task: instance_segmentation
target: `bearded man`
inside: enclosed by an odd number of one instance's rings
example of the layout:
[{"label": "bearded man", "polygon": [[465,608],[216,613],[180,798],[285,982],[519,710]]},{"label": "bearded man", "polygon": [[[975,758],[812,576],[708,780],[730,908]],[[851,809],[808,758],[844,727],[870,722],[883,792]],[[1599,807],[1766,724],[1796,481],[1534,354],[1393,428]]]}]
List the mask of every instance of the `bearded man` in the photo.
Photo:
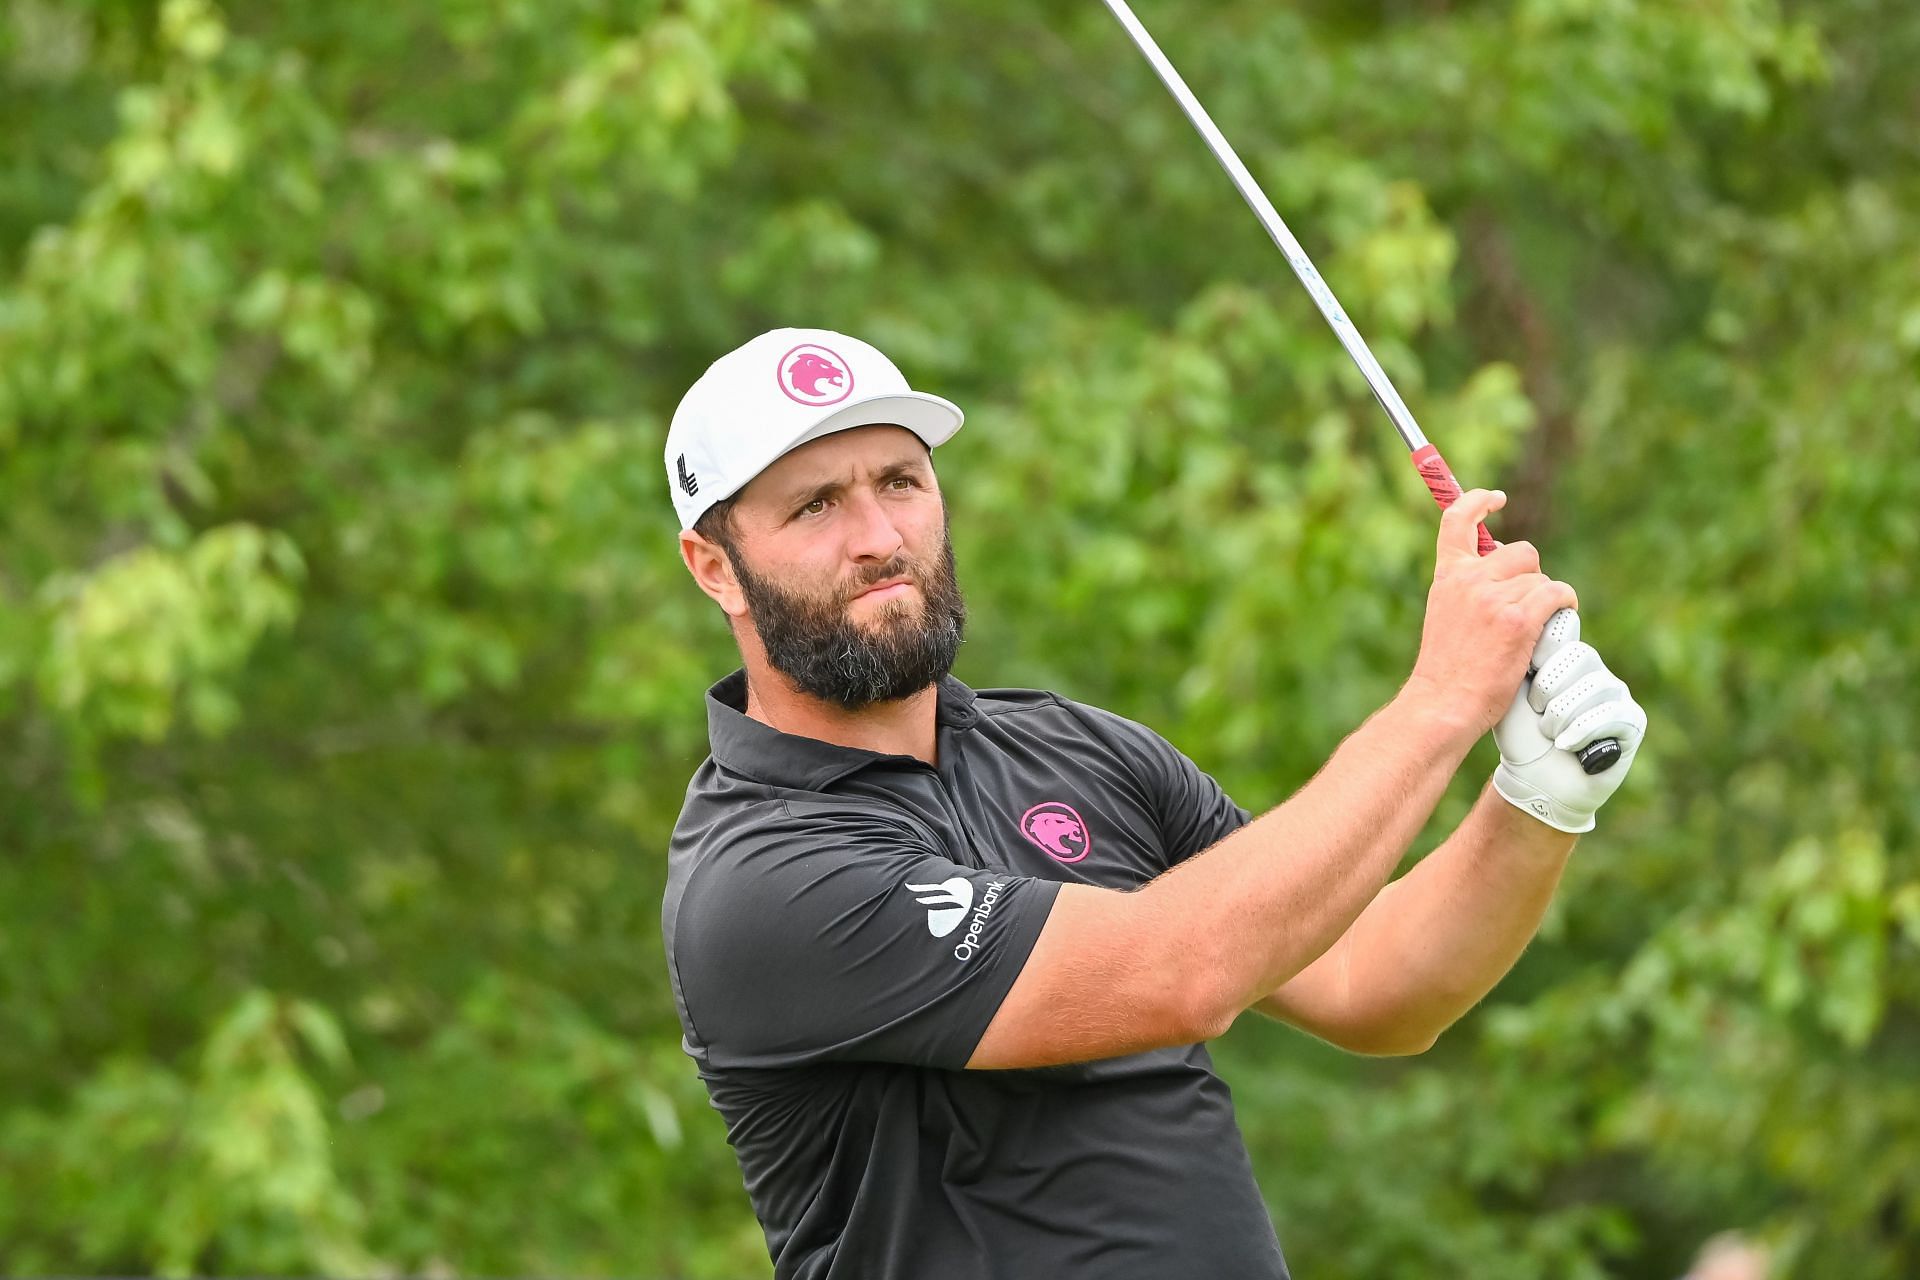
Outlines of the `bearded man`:
[{"label": "bearded man", "polygon": [[[967,621],[931,452],[962,426],[955,405],[917,390],[870,344],[825,330],[762,333],[713,364],[676,410],[664,454],[687,570],[728,619],[743,665],[707,691],[711,754],[694,775],[672,839],[662,927],[685,1046],[724,1120],[779,1280],[1165,1280],[1169,1277],[1285,1278],[1289,1272],[1206,1042],[1253,1008],[1359,1054],[1420,1053],[1503,976],[1534,932],[1578,836],[1628,772],[1645,728],[1644,712],[1573,628],[1542,628],[1576,597],[1522,541],[1477,556],[1476,525],[1505,498],[1476,489],[1443,515],[1418,658],[1402,689],[1346,739],[1306,787],[1256,819],[1153,729],[1046,690],[970,688],[949,674]],[[1399,881],[1387,881],[1476,740],[1493,729],[1503,759],[1467,819]],[[1614,768],[1590,777],[1575,753],[1610,736],[1622,749]]]}]

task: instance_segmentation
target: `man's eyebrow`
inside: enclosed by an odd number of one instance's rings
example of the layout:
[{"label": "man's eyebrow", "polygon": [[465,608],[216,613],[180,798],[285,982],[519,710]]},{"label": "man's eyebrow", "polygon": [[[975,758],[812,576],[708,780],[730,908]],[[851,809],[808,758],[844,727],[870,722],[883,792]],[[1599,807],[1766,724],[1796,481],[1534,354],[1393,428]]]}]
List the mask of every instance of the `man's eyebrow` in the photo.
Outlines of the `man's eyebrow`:
[{"label": "man's eyebrow", "polygon": [[815,486],[799,486],[788,489],[781,501],[790,509],[794,507],[803,507],[823,497],[832,497],[841,490],[844,480],[823,480]]},{"label": "man's eyebrow", "polygon": [[924,458],[910,458],[897,461],[882,469],[877,478],[883,482],[903,475],[911,477],[924,476],[928,469],[928,461]]},{"label": "man's eyebrow", "polygon": [[[808,505],[814,501],[835,496],[846,486],[844,479],[831,479],[808,487],[803,486],[788,490],[785,505],[794,509]],[[914,479],[924,477],[929,468],[926,459],[903,459],[883,467],[875,477],[881,484],[904,475]]]}]

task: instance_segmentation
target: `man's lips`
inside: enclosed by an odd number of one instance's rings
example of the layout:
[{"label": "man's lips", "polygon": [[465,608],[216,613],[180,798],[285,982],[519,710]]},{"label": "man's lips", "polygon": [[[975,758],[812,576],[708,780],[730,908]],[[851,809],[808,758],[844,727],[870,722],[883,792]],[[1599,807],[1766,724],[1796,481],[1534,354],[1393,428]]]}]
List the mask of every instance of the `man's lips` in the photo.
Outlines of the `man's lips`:
[{"label": "man's lips", "polygon": [[877,601],[883,601],[904,596],[913,585],[911,580],[906,578],[896,578],[875,584],[858,595],[855,599],[871,599]]}]

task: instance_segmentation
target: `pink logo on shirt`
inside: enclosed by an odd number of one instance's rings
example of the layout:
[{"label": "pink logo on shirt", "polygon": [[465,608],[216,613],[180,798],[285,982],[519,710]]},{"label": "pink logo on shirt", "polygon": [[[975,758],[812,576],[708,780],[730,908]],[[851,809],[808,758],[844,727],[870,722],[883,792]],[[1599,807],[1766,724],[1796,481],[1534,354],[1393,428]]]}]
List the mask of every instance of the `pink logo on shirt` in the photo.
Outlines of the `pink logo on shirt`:
[{"label": "pink logo on shirt", "polygon": [[1091,835],[1080,815],[1070,806],[1060,802],[1044,802],[1031,807],[1020,819],[1020,829],[1026,837],[1058,861],[1071,864],[1086,859],[1091,849]]}]

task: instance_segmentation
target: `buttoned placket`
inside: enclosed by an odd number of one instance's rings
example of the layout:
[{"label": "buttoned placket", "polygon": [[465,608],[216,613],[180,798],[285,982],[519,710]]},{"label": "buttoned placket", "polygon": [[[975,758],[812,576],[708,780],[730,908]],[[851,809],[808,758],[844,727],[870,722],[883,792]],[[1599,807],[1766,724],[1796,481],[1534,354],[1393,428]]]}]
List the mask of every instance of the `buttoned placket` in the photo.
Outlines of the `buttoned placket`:
[{"label": "buttoned placket", "polygon": [[[777,784],[816,790],[831,788],[835,780],[860,770],[901,771],[906,775],[925,772],[936,789],[937,801],[960,840],[945,842],[959,860],[980,870],[1007,871],[1013,869],[1002,859],[989,858],[966,817],[962,797],[977,796],[967,769],[963,744],[978,718],[968,690],[951,679],[943,685],[936,725],[938,767],[914,756],[882,754],[834,747],[814,739],[797,739],[744,716],[745,674],[738,670],[715,685],[708,693],[721,709],[710,711],[710,730],[716,758],[721,757],[723,740],[734,744],[728,761],[747,775]],[[783,767],[772,760],[775,749],[805,752],[805,769]]]},{"label": "buttoned placket", "polygon": [[1008,868],[986,859],[970,825],[966,820],[960,797],[964,790],[964,754],[960,746],[964,726],[943,725],[938,727],[939,745],[937,767],[915,757],[901,755],[888,758],[887,764],[909,772],[925,775],[934,786],[939,802],[953,828],[961,837],[958,848],[949,843],[956,854],[965,855],[958,860],[981,870],[1004,870]]},{"label": "buttoned placket", "polygon": [[964,727],[943,727],[941,731],[942,740],[939,754],[940,766],[935,772],[945,800],[965,841],[967,849],[975,865],[982,869],[1003,870],[1008,869],[988,859],[966,818],[961,798],[967,793],[964,752],[961,747]]}]

